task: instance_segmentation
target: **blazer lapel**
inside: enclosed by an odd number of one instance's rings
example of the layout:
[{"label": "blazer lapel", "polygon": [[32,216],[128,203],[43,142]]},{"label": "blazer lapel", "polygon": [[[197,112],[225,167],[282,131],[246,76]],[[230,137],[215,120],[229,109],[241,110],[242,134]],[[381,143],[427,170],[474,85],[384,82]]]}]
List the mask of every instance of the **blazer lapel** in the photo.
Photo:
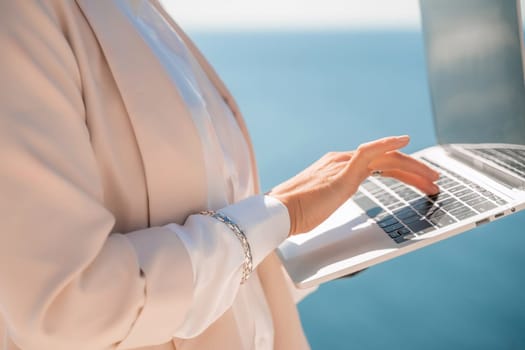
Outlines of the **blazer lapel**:
[{"label": "blazer lapel", "polygon": [[206,180],[202,147],[197,130],[185,105],[178,91],[166,73],[163,66],[126,16],[115,0],[76,0],[91,26],[101,46],[129,114],[139,146],[145,170],[149,204],[149,225],[155,226],[173,222],[182,223],[189,214],[197,212],[205,208],[207,203]]},{"label": "blazer lapel", "polygon": [[151,0],[152,2],[163,16],[184,41],[208,76],[210,80],[214,85],[232,111],[245,137],[250,148],[251,163],[254,174],[254,193],[260,193],[260,188],[256,160],[252,142],[244,119],[241,114],[240,110],[233,97],[223,82],[213,68],[193,42],[178,25],[166,11],[159,0]]}]

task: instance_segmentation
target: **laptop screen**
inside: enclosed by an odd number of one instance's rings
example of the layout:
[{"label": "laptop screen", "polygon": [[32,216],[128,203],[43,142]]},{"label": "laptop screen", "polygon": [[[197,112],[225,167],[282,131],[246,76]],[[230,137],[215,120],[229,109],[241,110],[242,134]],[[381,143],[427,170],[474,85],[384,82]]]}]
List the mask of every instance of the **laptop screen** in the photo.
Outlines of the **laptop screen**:
[{"label": "laptop screen", "polygon": [[523,40],[519,0],[420,0],[421,13],[426,52],[428,76],[437,140],[440,144],[459,143],[508,143],[525,145],[525,92],[522,56]]}]

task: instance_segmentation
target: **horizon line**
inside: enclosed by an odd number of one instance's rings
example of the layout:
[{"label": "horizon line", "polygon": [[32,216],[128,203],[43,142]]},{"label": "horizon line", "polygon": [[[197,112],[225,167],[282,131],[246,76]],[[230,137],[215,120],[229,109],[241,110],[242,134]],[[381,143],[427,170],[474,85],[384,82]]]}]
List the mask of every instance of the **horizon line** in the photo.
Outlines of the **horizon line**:
[{"label": "horizon line", "polygon": [[313,22],[301,21],[294,22],[278,21],[253,22],[249,23],[243,22],[232,22],[228,23],[220,22],[215,23],[186,20],[177,20],[177,22],[184,30],[211,31],[239,31],[243,30],[254,31],[336,31],[344,30],[353,31],[382,31],[386,30],[415,31],[421,30],[421,23],[393,22],[370,22],[350,23],[332,22],[330,23],[322,21]]}]

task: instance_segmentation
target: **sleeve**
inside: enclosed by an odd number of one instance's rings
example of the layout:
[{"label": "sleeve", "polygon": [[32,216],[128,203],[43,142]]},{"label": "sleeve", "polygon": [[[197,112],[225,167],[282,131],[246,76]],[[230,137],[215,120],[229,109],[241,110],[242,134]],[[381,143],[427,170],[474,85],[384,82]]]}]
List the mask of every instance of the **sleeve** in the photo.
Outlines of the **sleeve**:
[{"label": "sleeve", "polygon": [[[178,329],[176,336],[180,338],[192,338],[202,331],[223,313],[232,303],[240,283],[242,272],[241,268],[244,261],[244,253],[240,243],[232,231],[224,224],[213,218],[194,215],[189,217],[183,226],[172,224],[166,226],[174,231],[184,243],[191,258],[194,274],[193,301],[183,326]],[[268,196],[259,195],[251,197],[222,209],[220,211],[233,219],[236,224],[243,229],[251,248],[254,266],[256,266],[285,239],[289,231],[289,220],[287,208],[280,201]],[[218,291],[223,296],[218,300],[215,295]]]},{"label": "sleeve", "polygon": [[[190,216],[184,225],[170,225],[123,233],[112,233],[115,218],[103,205],[103,190],[86,123],[80,76],[74,55],[52,11],[42,1],[0,1],[0,78],[0,214],[0,314],[7,326],[9,335],[19,347],[27,350],[38,349],[128,349],[168,342],[173,336],[187,337],[198,334],[231,305],[239,287],[243,255],[239,242],[226,226],[208,217],[198,215]],[[222,209],[245,230],[252,246],[254,262],[258,263],[286,237],[289,227],[286,208],[265,196],[255,196]]]}]

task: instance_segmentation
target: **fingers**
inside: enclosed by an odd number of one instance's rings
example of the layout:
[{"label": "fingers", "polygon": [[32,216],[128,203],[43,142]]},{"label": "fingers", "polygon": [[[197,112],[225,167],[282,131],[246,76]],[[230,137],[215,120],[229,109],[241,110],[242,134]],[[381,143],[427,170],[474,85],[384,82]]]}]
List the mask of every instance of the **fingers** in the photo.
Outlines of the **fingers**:
[{"label": "fingers", "polygon": [[343,180],[350,193],[354,192],[357,187],[369,176],[371,171],[377,169],[382,170],[383,176],[392,177],[404,182],[417,188],[427,194],[435,194],[439,192],[439,188],[433,182],[439,178],[439,174],[430,167],[414,158],[399,152],[398,149],[407,145],[409,141],[409,136],[402,136],[398,137],[388,137],[360,145],[356,152],[350,152],[332,153],[330,159],[335,162],[348,161],[345,169],[346,173]]},{"label": "fingers", "polygon": [[397,151],[393,151],[385,154],[385,155],[374,160],[369,165],[369,170],[372,171],[378,169],[383,171],[396,169],[416,174],[429,180],[434,181],[439,180],[439,173],[434,170],[422,162],[414,158]]},{"label": "fingers", "polygon": [[382,173],[382,176],[387,177],[391,177],[413,186],[428,195],[433,195],[439,193],[439,187],[433,183],[434,182],[427,177],[421,176],[417,174],[397,169],[392,169],[388,170],[384,170]]},{"label": "fingers", "polygon": [[362,158],[362,161],[369,163],[374,159],[388,152],[396,150],[405,146],[409,143],[410,138],[406,135],[402,136],[384,138],[363,144],[359,146],[355,155],[356,158]]},{"label": "fingers", "polygon": [[409,141],[409,136],[401,136],[399,137],[389,137],[381,139],[360,145],[356,152],[352,156],[350,161],[346,169],[349,179],[348,183],[350,192],[354,191],[365,178],[369,176],[370,171],[369,164],[375,159],[383,156],[388,152],[394,151],[407,145]]}]

